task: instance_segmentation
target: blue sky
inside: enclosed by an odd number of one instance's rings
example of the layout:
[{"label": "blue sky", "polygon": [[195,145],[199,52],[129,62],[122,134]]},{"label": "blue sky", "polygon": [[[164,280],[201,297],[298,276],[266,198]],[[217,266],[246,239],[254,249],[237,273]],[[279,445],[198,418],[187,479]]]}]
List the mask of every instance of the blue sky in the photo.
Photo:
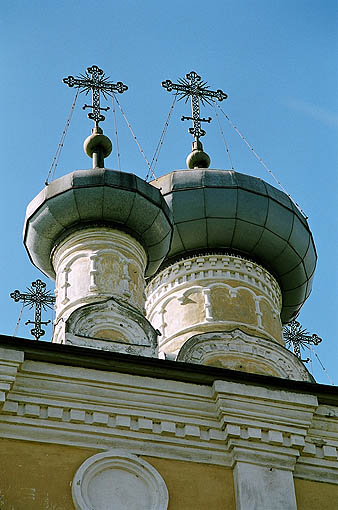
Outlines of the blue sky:
[{"label": "blue sky", "polygon": [[[2,240],[1,261],[1,334],[13,334],[20,307],[9,298],[9,293],[16,288],[22,290],[42,274],[29,262],[22,243],[22,229],[26,206],[43,187],[74,97],[74,91],[62,83],[62,77],[77,75],[93,64],[100,66],[115,81],[122,81],[130,87],[119,99],[148,159],[152,158],[173,98],[159,85],[165,79],[176,80],[194,69],[215,89],[221,88],[230,96],[221,106],[308,216],[318,252],[318,264],[312,293],[299,316],[305,328],[323,337],[323,342],[316,350],[331,378],[337,384],[338,344],[336,339],[337,293],[337,178],[338,158],[337,139],[338,125],[337,94],[338,14],[336,0],[225,0],[185,2],[125,1],[39,1],[3,0],[1,5],[0,40],[2,69],[1,94],[2,183],[0,207]],[[190,115],[189,108],[182,100],[175,108],[155,172],[157,176],[175,169],[185,168],[185,159],[191,148],[192,137],[187,132],[190,123],[180,121],[181,115]],[[91,162],[83,152],[82,143],[90,132],[91,123],[81,108],[86,99],[80,95],[67,136],[55,177],[77,169],[90,168]],[[235,170],[257,176],[275,185],[269,174],[258,163],[225,119],[220,120],[229,147]],[[121,116],[117,115],[122,170],[146,177],[147,167]],[[212,161],[211,167],[229,169],[229,162],[213,111],[206,108],[201,115],[214,117],[202,142]],[[112,112],[108,112],[102,127],[115,144]],[[330,383],[315,358],[312,371],[319,382]],[[25,313],[17,336],[29,337],[29,328],[23,324],[32,314]],[[118,168],[115,150],[105,163],[108,168]]]}]

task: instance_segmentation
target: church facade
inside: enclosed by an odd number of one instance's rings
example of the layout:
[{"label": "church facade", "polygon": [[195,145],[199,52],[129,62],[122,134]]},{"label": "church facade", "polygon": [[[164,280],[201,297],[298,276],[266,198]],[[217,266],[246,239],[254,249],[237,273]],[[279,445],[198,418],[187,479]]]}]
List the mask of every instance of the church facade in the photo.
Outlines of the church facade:
[{"label": "church facade", "polygon": [[20,510],[47,509],[59,510],[90,509],[168,509],[190,510],[210,508],[219,509],[271,509],[272,501],[275,508],[307,510],[311,508],[334,509],[338,500],[337,467],[337,391],[332,387],[282,378],[252,374],[216,367],[110,352],[100,350],[1,337],[1,351],[2,411],[0,417],[1,447],[1,508]]},{"label": "church facade", "polygon": [[[314,242],[307,221],[288,196],[261,180],[235,171],[208,169],[210,161],[201,144],[200,119],[193,116],[194,149],[187,159],[188,170],[176,170],[149,183],[132,174],[106,169],[103,161],[111,152],[111,141],[104,135],[97,117],[92,134],[85,142],[85,151],[93,160],[93,169],[75,171],[50,183],[28,204],[24,229],[24,243],[32,263],[55,282],[56,316],[51,344],[0,336],[0,438],[1,470],[0,507],[9,510],[167,510],[255,510],[338,509],[338,389],[316,383],[299,358],[285,347],[281,326],[295,318],[310,293],[317,258]],[[198,90],[196,73],[189,73],[191,96]],[[77,83],[70,76],[66,84]],[[165,88],[176,86],[167,80]]]}]

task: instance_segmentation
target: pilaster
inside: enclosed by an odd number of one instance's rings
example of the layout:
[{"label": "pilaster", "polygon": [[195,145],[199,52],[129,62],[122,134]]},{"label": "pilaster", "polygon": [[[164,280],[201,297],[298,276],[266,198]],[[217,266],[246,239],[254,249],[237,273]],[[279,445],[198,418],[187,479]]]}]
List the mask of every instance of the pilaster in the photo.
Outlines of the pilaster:
[{"label": "pilaster", "polygon": [[276,510],[296,510],[296,501],[294,489],[293,474],[297,460],[305,447],[305,440],[318,403],[316,396],[268,388],[216,380],[214,384],[214,394],[220,422],[224,431],[227,448],[232,458],[237,510],[271,510],[272,506]]}]

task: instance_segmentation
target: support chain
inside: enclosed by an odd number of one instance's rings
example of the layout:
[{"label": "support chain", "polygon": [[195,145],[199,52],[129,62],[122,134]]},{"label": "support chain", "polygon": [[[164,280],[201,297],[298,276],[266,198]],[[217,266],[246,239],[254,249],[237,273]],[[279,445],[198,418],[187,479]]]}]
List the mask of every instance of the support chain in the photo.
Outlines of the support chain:
[{"label": "support chain", "polygon": [[13,337],[16,337],[17,333],[21,320],[23,311],[25,305],[26,304],[22,303],[22,306],[18,316],[18,318],[13,335]]},{"label": "support chain", "polygon": [[318,355],[313,349],[311,345],[311,349],[313,353],[316,357],[322,369],[326,375],[331,385],[334,385],[334,383],[329,374],[328,373],[327,369],[325,368]]},{"label": "support chain", "polygon": [[62,133],[60,141],[58,145],[58,147],[51,164],[47,177],[45,181],[45,185],[48,186],[50,177],[53,179],[55,174],[56,168],[58,164],[65,139],[70,123],[75,107],[77,99],[79,93],[79,89],[77,89],[69,115],[64,129]]},{"label": "support chain", "polygon": [[[153,173],[149,162],[142,148],[141,147],[139,142],[127,118],[118,100],[115,95],[115,100],[126,123],[138,147],[147,165],[150,172]],[[157,177],[153,174],[155,178]]]},{"label": "support chain", "polygon": [[281,183],[270,169],[249,143],[244,136],[238,129],[232,121],[219,105],[216,105],[228,121],[232,127],[234,129],[251,151],[259,162],[267,171],[272,177],[282,190],[286,194],[301,213],[306,220],[308,217],[297,203],[293,199],[289,193],[286,190]]},{"label": "support chain", "polygon": [[[156,148],[150,165],[151,169],[151,172],[154,178],[156,179],[154,172],[159,156],[161,149],[162,148],[169,124],[177,98],[177,94],[175,94],[174,97],[172,104],[169,110],[168,116],[165,123],[158,143]],[[146,181],[149,179],[150,175],[150,170],[146,175],[145,179]]]},{"label": "support chain", "polygon": [[216,117],[220,132],[224,142],[226,150],[229,160],[231,168],[231,170],[234,170],[234,168],[228,145],[226,141],[224,133],[222,128],[221,125],[215,103],[213,101],[213,105],[215,112]]},{"label": "support chain", "polygon": [[119,144],[117,127],[116,114],[114,98],[114,94],[112,97],[112,107],[113,113],[114,127],[116,143],[116,148],[118,163],[118,168],[120,172],[121,170],[120,157],[120,153]]}]

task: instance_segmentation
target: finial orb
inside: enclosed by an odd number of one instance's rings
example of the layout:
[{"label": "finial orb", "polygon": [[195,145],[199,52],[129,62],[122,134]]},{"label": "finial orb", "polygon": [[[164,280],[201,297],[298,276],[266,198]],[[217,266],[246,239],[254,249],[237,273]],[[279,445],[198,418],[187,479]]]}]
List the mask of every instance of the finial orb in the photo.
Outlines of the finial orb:
[{"label": "finial orb", "polygon": [[92,158],[94,153],[98,152],[98,151],[102,152],[104,158],[108,157],[112,151],[112,143],[110,139],[105,135],[100,127],[95,127],[93,130],[91,135],[87,137],[87,138],[84,142],[84,150],[87,155]]},{"label": "finial orb", "polygon": [[208,154],[203,151],[202,143],[198,140],[193,142],[192,147],[192,151],[187,157],[186,162],[188,169],[203,168],[209,168],[210,164],[210,158]]}]

